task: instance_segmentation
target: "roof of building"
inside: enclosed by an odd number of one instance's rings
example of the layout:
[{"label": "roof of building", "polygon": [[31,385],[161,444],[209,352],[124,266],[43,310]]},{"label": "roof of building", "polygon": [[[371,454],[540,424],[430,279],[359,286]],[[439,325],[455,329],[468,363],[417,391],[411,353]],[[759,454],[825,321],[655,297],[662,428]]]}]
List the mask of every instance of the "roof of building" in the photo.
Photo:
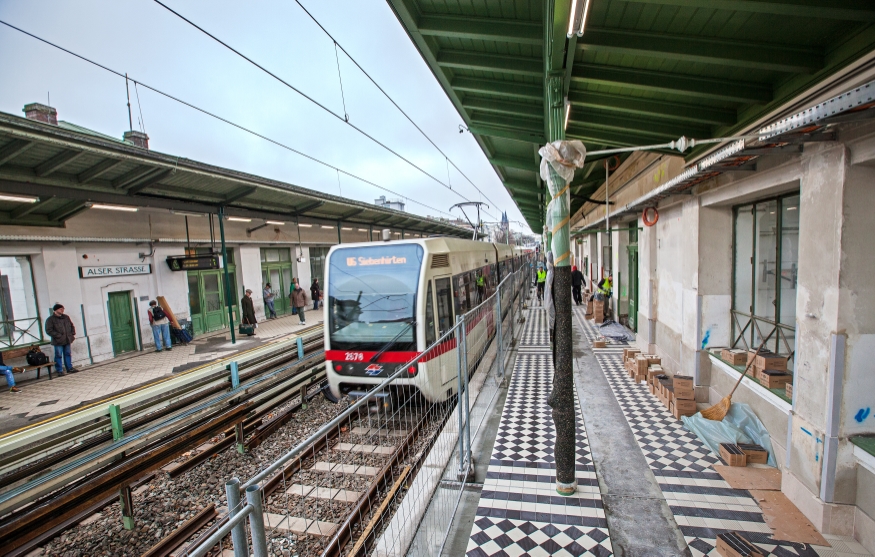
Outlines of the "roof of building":
[{"label": "roof of building", "polygon": [[54,125],[0,112],[0,192],[39,197],[39,202],[28,204],[0,200],[0,224],[43,226],[63,226],[65,220],[88,209],[93,202],[215,214],[221,205],[226,215],[308,223],[346,223],[396,229],[419,233],[469,237],[471,230],[433,219],[332,195],[291,184],[151,150],[66,122]]}]

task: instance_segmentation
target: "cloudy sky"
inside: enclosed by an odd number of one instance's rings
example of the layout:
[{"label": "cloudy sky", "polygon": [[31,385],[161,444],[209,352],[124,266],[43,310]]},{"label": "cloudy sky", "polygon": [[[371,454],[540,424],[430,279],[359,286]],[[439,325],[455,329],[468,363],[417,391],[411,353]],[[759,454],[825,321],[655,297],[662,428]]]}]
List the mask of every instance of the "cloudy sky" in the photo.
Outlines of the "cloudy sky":
[{"label": "cloudy sky", "polygon": [[[485,198],[391,105],[341,51],[339,61],[344,94],[342,98],[334,44],[293,0],[262,0],[250,2],[223,0],[161,0],[169,6],[240,51],[337,114],[345,114],[356,125],[452,188],[453,192],[353,130],[348,125],[254,67],[151,0],[79,0],[73,3],[47,0],[0,0],[0,19],[218,115],[408,197],[407,211],[430,216],[466,199],[486,201],[496,220],[505,209],[511,221],[523,220],[471,134],[458,132],[462,120],[384,0],[300,0],[303,4],[485,194]],[[371,203],[379,195],[395,196],[331,170],[145,89],[131,90],[135,129],[143,125],[154,150],[240,170]],[[48,94],[60,118],[119,138],[128,127],[124,80],[0,24],[0,111],[19,115],[27,102],[46,102]],[[523,224],[512,222],[512,228],[529,231]]]}]

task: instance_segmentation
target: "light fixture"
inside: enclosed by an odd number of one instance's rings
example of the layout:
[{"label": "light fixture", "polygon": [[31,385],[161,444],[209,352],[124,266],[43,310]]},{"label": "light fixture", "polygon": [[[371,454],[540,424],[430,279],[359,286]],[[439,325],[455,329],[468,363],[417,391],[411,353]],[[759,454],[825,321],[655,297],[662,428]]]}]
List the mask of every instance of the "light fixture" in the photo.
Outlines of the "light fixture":
[{"label": "light fixture", "polygon": [[312,224],[300,223],[299,222],[298,226],[301,227],[309,228],[313,226]]},{"label": "light fixture", "polygon": [[368,232],[368,229],[358,228],[358,231],[361,232]]},{"label": "light fixture", "polygon": [[354,229],[351,227],[342,227],[342,230],[347,231],[351,231]]},{"label": "light fixture", "polygon": [[336,227],[329,225],[321,225],[321,228],[324,229],[333,229]]},{"label": "light fixture", "polygon": [[266,224],[277,225],[284,225],[285,223],[286,222],[278,221],[266,220],[265,222]]},{"label": "light fixture", "polygon": [[785,210],[789,211],[792,211],[797,210],[797,207],[793,206],[794,207],[789,207]]},{"label": "light fixture", "polygon": [[567,37],[570,38],[575,34],[579,37],[583,35],[590,2],[590,0],[572,0]]},{"label": "light fixture", "polygon": [[238,217],[234,217],[232,216],[227,218],[228,221],[239,222],[250,222],[253,220],[250,218]]},{"label": "light fixture", "polygon": [[171,211],[173,214],[182,216],[195,217],[202,217],[206,215],[203,213],[192,212],[186,211]]},{"label": "light fixture", "polygon": [[95,203],[91,205],[91,208],[96,209],[112,210],[130,212],[137,212],[139,208],[129,206],[106,204]]},{"label": "light fixture", "polygon": [[23,196],[8,194],[0,194],[0,200],[5,201],[17,202],[26,203],[35,203],[39,201],[39,197],[27,196]]},{"label": "light fixture", "polygon": [[566,131],[568,126],[570,115],[571,104],[567,97],[565,97],[564,102],[565,113],[564,118],[564,128]]}]

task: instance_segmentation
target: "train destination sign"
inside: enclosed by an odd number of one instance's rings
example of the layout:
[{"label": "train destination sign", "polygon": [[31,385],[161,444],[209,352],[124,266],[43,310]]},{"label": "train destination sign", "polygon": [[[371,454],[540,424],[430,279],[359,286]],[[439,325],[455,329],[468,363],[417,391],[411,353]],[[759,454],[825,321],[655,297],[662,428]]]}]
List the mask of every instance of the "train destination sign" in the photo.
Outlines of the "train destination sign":
[{"label": "train destination sign", "polygon": [[347,257],[346,262],[348,267],[357,266],[393,265],[405,265],[407,261],[406,257],[391,256],[373,257],[360,257]]},{"label": "train destination sign", "polygon": [[205,270],[220,268],[218,254],[212,255],[190,256],[168,256],[166,261],[172,271]]},{"label": "train destination sign", "polygon": [[151,264],[136,264],[134,265],[121,265],[99,266],[87,266],[79,267],[80,278],[94,278],[110,276],[119,276],[151,274]]}]

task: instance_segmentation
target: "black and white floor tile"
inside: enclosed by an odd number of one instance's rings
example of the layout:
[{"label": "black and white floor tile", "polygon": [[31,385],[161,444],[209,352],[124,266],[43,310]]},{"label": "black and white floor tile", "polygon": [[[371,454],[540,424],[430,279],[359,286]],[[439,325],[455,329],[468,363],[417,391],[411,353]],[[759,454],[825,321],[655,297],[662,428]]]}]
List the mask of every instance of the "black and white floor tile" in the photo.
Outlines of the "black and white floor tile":
[{"label": "black and white floor tile", "polygon": [[[781,557],[815,557],[819,554],[808,545],[770,540],[771,529],[765,523],[761,510],[748,491],[731,488],[710,466],[721,463],[693,434],[685,429],[680,421],[675,419],[655,396],[651,395],[645,383],[637,383],[625,373],[622,358],[622,350],[610,345],[605,349],[592,349],[599,363],[652,471],[656,478],[694,557],[705,555],[719,555],[715,549],[717,535],[727,531],[739,531],[769,554]],[[583,312],[575,307],[576,325],[589,341],[597,336],[597,326],[585,319]]]},{"label": "black and white floor tile", "polygon": [[584,555],[607,556],[612,554],[610,541],[599,490],[582,421],[578,424],[577,453],[577,470],[578,492],[572,497],[562,497],[555,492],[553,449],[555,436],[550,407],[545,403],[552,385],[552,359],[547,339],[547,324],[544,310],[536,306],[529,312],[522,335],[517,358],[467,551],[469,557],[492,556],[537,556],[548,555],[577,556]]}]

